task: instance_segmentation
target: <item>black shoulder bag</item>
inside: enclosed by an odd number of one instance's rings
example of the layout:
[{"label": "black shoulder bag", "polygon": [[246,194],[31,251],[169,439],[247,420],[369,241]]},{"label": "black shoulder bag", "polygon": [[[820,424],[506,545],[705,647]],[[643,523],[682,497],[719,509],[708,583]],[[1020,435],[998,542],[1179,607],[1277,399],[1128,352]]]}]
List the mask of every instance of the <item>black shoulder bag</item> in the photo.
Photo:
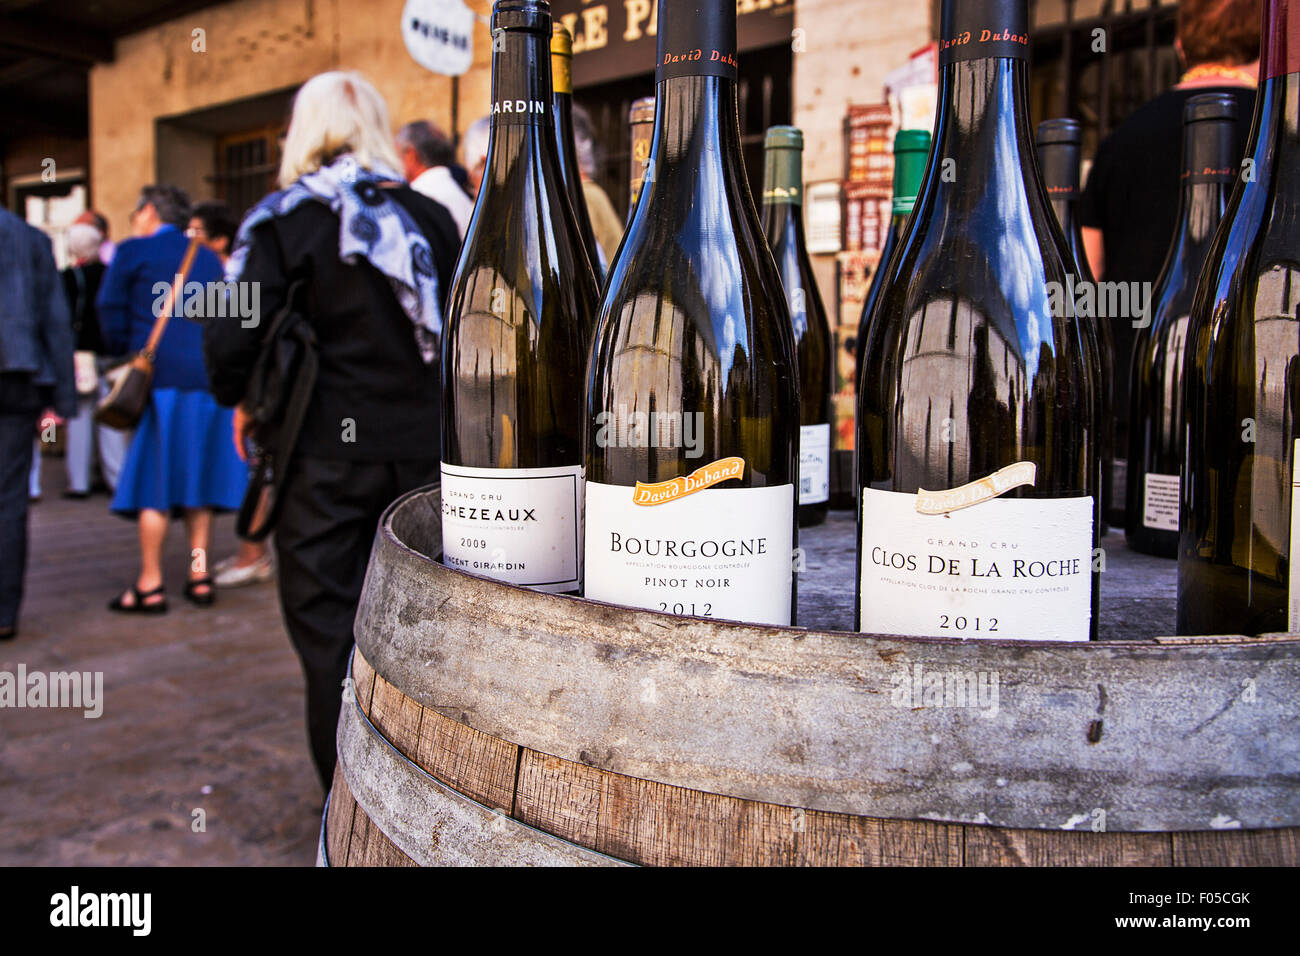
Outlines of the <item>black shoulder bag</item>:
[{"label": "black shoulder bag", "polygon": [[251,443],[249,483],[236,520],[236,532],[245,540],[260,541],[270,533],[277,519],[281,503],[280,493],[315,386],[319,364],[315,334],[307,319],[297,306],[306,279],[298,279],[291,286],[284,306],[275,317],[263,343],[251,376],[243,405],[249,417],[248,435]]}]

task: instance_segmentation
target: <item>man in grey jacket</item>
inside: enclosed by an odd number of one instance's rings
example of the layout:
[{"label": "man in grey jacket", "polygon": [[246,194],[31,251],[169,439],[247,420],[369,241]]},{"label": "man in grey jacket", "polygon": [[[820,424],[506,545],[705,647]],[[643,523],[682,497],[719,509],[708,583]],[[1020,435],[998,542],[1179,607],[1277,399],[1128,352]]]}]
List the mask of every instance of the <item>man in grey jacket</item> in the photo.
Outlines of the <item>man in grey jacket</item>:
[{"label": "man in grey jacket", "polygon": [[0,207],[0,641],[15,637],[27,552],[28,473],[32,462],[34,434],[44,408],[65,418],[74,415],[76,406],[71,318],[47,236]]}]

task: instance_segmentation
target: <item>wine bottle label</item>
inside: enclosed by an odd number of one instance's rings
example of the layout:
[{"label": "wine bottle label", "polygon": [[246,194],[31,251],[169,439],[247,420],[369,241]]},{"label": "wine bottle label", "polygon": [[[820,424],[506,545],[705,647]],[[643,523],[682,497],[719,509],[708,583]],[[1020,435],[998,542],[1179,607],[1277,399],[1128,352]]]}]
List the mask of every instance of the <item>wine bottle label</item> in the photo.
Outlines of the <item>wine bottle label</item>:
[{"label": "wine bottle label", "polygon": [[581,585],[582,466],[510,469],[475,468],[441,464],[443,562],[447,566],[515,584],[553,592],[576,591]]},{"label": "wine bottle label", "polygon": [[830,450],[830,424],[801,425],[800,438],[800,484],[799,505],[818,504],[829,500]]},{"label": "wine bottle label", "polygon": [[1289,567],[1288,596],[1288,631],[1294,633],[1300,631],[1300,555],[1300,521],[1297,520],[1300,515],[1300,438],[1293,443],[1293,471],[1288,561]]},{"label": "wine bottle label", "polygon": [[940,68],[961,60],[1002,57],[1027,58],[1029,50],[1028,4],[1021,0],[946,0],[943,9],[939,42]]},{"label": "wine bottle label", "polygon": [[1143,523],[1145,527],[1160,530],[1179,531],[1179,499],[1180,479],[1178,475],[1166,475],[1147,473],[1144,477]]},{"label": "wine bottle label", "polygon": [[1114,459],[1111,463],[1112,495],[1112,508],[1117,511],[1123,512],[1126,507],[1127,481],[1127,461],[1123,459]]},{"label": "wine bottle label", "polygon": [[1092,584],[1093,498],[1021,499],[997,498],[938,515],[918,512],[918,495],[863,488],[861,508],[861,565],[859,630],[876,634],[1057,641],[1087,641],[1090,636]]},{"label": "wine bottle label", "polygon": [[667,613],[783,626],[791,624],[793,569],[793,530],[795,493],[792,484],[761,488],[710,488],[652,506],[636,503],[634,488],[587,481],[586,486],[586,575],[584,595],[591,599]]},{"label": "wine bottle label", "polygon": [[666,12],[661,6],[658,24],[658,56],[656,74],[656,83],[675,77],[694,75],[709,75],[735,80],[738,72],[735,5],[708,0],[683,0],[673,5],[671,12]]}]

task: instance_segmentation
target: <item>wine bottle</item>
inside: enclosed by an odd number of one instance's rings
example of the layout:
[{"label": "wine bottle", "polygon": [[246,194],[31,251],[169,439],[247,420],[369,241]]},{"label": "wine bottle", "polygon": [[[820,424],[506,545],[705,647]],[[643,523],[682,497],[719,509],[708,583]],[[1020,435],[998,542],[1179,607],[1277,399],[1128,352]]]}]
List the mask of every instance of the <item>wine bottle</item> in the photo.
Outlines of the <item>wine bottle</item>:
[{"label": "wine bottle", "polygon": [[913,214],[885,275],[863,368],[858,408],[859,546],[858,628],[871,633],[1044,640],[1086,640],[1096,636],[1098,579],[1094,562],[1100,465],[1094,393],[1098,360],[1085,326],[1072,318],[1062,299],[1072,264],[1039,176],[1027,106],[1028,6],[1026,0],[943,0],[940,39],[940,81],[935,141]]},{"label": "wine bottle", "polygon": [[862,307],[855,345],[855,391],[859,386],[864,354],[870,330],[870,316],[883,285],[882,278],[887,272],[889,263],[908,218],[912,213],[931,144],[931,134],[924,130],[898,130],[893,147],[894,167],[890,226],[875,271]]},{"label": "wine bottle", "polygon": [[[1067,264],[1073,267],[1073,288],[1078,289],[1095,282],[1084,247],[1077,207],[1080,194],[1080,175],[1082,136],[1079,121],[1063,118],[1044,121],[1037,126],[1036,143],[1045,187],[1071,256]],[[1110,515],[1123,513],[1124,474],[1126,463],[1117,457],[1115,423],[1115,350],[1109,317],[1092,314],[1094,310],[1088,309],[1075,317],[1079,322],[1088,326],[1098,352],[1100,375],[1096,391],[1099,404],[1099,438],[1102,461],[1100,532],[1103,536],[1108,532]]]},{"label": "wine bottle", "polygon": [[572,205],[584,246],[598,285],[603,281],[605,269],[601,249],[595,237],[583,188],[581,170],[577,161],[573,115],[572,56],[572,37],[564,25],[555,20],[551,42],[551,64],[554,106],[554,128],[558,143],[557,151],[566,192]]},{"label": "wine bottle", "polygon": [[1149,324],[1136,330],[1131,376],[1126,531],[1127,545],[1137,551],[1168,558],[1177,558],[1179,489],[1184,421],[1181,390],[1188,317],[1196,285],[1238,172],[1240,154],[1236,142],[1237,103],[1231,94],[1209,93],[1190,97],[1185,107],[1180,203],[1177,228],[1153,294]]},{"label": "wine bottle", "polygon": [[552,592],[577,592],[581,581],[583,374],[599,301],[595,281],[562,176],[555,133],[549,54],[551,19],[547,0],[498,0],[492,12],[493,58],[491,130],[484,178],[455,271],[443,344],[443,447],[441,477],[443,560],[450,567]]},{"label": "wine bottle", "polygon": [[655,107],[655,98],[651,96],[637,99],[632,104],[629,110],[630,144],[630,176],[628,217],[629,221],[635,208],[649,159],[652,142]]},{"label": "wine bottle", "polygon": [[1180,634],[1252,634],[1300,629],[1300,564],[1290,560],[1296,540],[1296,496],[1300,488],[1297,417],[1300,412],[1300,318],[1296,315],[1300,294],[1300,5],[1293,0],[1265,0],[1259,88],[1251,134],[1239,177],[1205,262],[1189,316],[1184,366],[1185,455],[1180,484],[1177,627]]},{"label": "wine bottle", "polygon": [[799,374],[800,414],[799,525],[808,526],[824,523],[828,512],[830,493],[830,460],[832,444],[832,349],[830,328],[806,247],[802,211],[803,180],[802,173],[803,134],[798,128],[787,126],[770,127],[765,137],[765,166],[762,199],[762,218],[764,231],[782,281],[793,324]]},{"label": "wine bottle", "polygon": [[586,597],[674,614],[788,626],[793,621],[799,426],[798,372],[792,324],[777,270],[748,187],[741,153],[737,103],[736,5],[713,0],[660,0],[655,118],[652,149],[641,195],[607,281],[589,373],[586,508]]}]

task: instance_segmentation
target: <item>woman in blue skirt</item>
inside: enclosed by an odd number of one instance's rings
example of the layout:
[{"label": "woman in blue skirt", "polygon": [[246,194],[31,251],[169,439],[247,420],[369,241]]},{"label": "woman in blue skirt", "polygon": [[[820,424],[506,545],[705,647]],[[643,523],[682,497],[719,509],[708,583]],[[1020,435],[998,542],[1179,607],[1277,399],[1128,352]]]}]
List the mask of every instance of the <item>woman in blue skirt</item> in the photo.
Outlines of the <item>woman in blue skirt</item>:
[{"label": "woman in blue skirt", "polygon": [[[216,597],[207,564],[213,511],[237,509],[242,498],[248,474],[233,445],[232,410],[219,407],[211,395],[203,361],[201,325],[174,310],[157,349],[151,399],[132,439],[110,509],[138,521],[141,551],[141,570],[134,585],[110,603],[112,611],[162,614],[167,608],[162,569],[162,549],[170,517],[183,517],[189,537],[191,559],[183,595],[195,605],[211,605]],[[163,290],[173,282],[188,244],[183,232],[190,214],[187,194],[171,185],[145,186],[131,220],[134,238],[120,245],[102,283],[98,301],[100,320],[108,348],[116,354],[133,354],[143,347],[155,323],[155,309],[161,308]],[[185,284],[220,281],[223,270],[214,252],[199,248]]]}]

